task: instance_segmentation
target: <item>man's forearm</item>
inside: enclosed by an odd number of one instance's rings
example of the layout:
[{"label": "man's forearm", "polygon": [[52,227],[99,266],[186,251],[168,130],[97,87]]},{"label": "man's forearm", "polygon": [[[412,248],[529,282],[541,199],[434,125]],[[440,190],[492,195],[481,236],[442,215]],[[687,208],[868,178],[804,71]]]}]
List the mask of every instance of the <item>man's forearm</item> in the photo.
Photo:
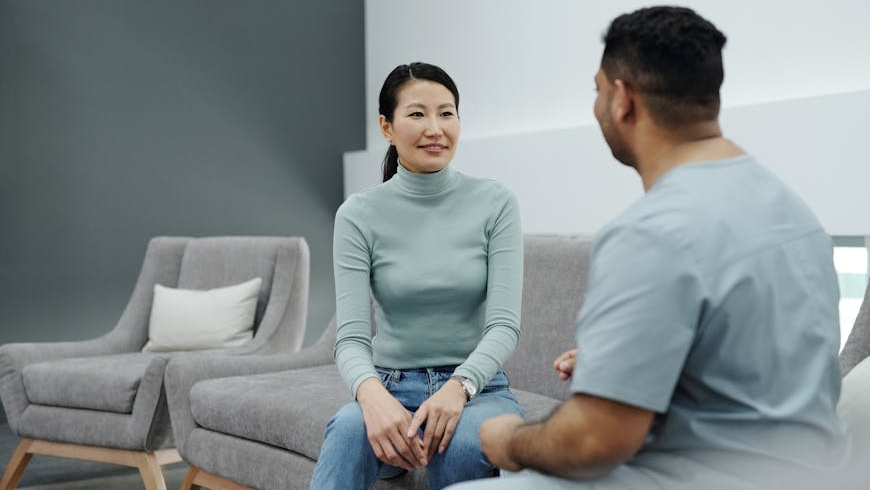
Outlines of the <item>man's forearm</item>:
[{"label": "man's forearm", "polygon": [[569,433],[582,439],[586,437],[582,432],[578,433],[562,430],[561,434],[553,433],[560,430],[552,425],[553,415],[545,421],[537,423],[527,424],[517,427],[510,442],[509,456],[522,468],[530,469],[543,473],[573,479],[594,477],[608,472],[618,464],[607,461],[601,461],[583,455],[583,441],[566,441]]},{"label": "man's forearm", "polygon": [[632,456],[641,446],[652,419],[652,412],[589,396],[575,395],[561,405],[544,422],[518,425],[514,429],[508,445],[508,457],[521,467],[567,478],[589,478],[607,473]]}]

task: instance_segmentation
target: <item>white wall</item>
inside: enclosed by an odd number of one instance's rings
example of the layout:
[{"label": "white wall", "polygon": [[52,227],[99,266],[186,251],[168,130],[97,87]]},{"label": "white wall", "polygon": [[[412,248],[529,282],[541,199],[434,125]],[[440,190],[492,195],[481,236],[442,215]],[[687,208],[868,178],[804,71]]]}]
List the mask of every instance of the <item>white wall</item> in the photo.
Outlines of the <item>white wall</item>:
[{"label": "white wall", "polygon": [[[366,7],[367,151],[345,154],[345,193],[350,193],[378,182],[380,159],[386,147],[377,128],[377,95],[384,77],[395,65],[418,60],[439,64],[453,76],[460,88],[463,138],[454,163],[461,171],[502,180],[518,194],[527,233],[591,233],[642,194],[638,176],[612,159],[590,113],[594,97],[592,77],[597,69],[602,46],[600,38],[612,17],[650,3],[618,0],[608,2],[491,0],[426,2],[402,0],[367,0]],[[858,211],[870,208],[870,193],[862,192],[862,183],[870,182],[870,159],[862,151],[861,139],[868,128],[864,118],[870,111],[870,33],[864,26],[870,17],[870,2],[863,0],[830,0],[824,3],[769,1],[765,2],[696,0],[683,3],[710,19],[730,38],[725,50],[726,81],[723,90],[723,127],[727,135],[758,156],[804,196],[832,234],[870,234],[870,219]]]}]

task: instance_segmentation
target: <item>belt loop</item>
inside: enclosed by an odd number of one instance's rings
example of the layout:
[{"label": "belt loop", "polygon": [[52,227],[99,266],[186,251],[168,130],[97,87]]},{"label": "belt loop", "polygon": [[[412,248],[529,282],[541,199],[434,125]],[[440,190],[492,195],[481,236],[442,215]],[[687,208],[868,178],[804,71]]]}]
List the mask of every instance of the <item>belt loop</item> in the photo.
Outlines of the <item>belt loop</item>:
[{"label": "belt loop", "polygon": [[426,368],[427,376],[427,384],[428,396],[431,397],[437,390],[437,374],[438,370],[436,368],[428,367]]}]

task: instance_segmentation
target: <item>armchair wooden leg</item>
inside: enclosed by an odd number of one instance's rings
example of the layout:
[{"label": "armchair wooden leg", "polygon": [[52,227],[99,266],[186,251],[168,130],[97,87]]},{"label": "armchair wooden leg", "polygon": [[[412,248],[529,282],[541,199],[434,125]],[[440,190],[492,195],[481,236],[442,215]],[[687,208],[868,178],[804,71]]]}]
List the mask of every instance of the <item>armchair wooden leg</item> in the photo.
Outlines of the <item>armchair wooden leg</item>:
[{"label": "armchair wooden leg", "polygon": [[165,449],[147,452],[90,446],[31,439],[23,438],[19,443],[4,473],[3,478],[0,482],[0,490],[11,490],[15,489],[22,476],[27,465],[34,454],[90,461],[134,467],[138,469],[146,490],[166,490],[165,482],[162,471],[160,466],[182,461],[176,449]]},{"label": "armchair wooden leg", "polygon": [[17,446],[4,472],[0,485],[0,489],[5,490],[12,490],[16,487],[22,476],[25,469],[34,454],[29,451],[34,440],[28,439],[22,439]]},{"label": "armchair wooden leg", "polygon": [[202,487],[199,485],[194,483],[197,475],[199,471],[197,467],[190,467],[182,484],[180,490],[202,490]]},{"label": "armchair wooden leg", "polygon": [[252,488],[241,484],[224,477],[202,470],[193,466],[191,466],[183,483],[180,490],[200,490],[204,489],[217,490],[256,490]]},{"label": "armchair wooden leg", "polygon": [[166,490],[166,485],[161,468],[154,453],[152,452],[144,452],[138,454],[136,458],[138,469],[146,490]]}]

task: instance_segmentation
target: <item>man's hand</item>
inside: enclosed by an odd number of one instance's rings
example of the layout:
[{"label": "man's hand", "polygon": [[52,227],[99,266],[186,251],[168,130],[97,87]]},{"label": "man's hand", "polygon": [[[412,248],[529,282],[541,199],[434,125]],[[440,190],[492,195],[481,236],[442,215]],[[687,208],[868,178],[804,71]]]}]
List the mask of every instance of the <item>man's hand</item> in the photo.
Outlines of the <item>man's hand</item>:
[{"label": "man's hand", "polygon": [[578,350],[575,348],[561,354],[561,355],[557,357],[553,364],[553,368],[559,373],[560,379],[567,380],[571,378],[575,365]]},{"label": "man's hand", "polygon": [[357,391],[357,399],[362,409],[368,439],[378,459],[388,464],[408,470],[425,467],[427,459],[422,443],[418,438],[409,438],[405,436],[411,423],[411,415],[383,386],[377,378],[369,378],[360,385]]},{"label": "man's hand", "polygon": [[422,439],[422,446],[426,456],[426,461],[430,460],[436,451],[443,453],[449,445],[459,421],[460,416],[466,402],[466,395],[460,383],[455,380],[449,380],[434,394],[421,405],[414,415],[406,434],[410,444],[419,443],[418,432],[420,427],[425,423],[425,427]]},{"label": "man's hand", "polygon": [[482,450],[493,465],[508,471],[518,471],[523,468],[512,459],[509,452],[514,430],[526,422],[517,414],[504,414],[484,421],[479,428],[478,432],[481,442]]}]

